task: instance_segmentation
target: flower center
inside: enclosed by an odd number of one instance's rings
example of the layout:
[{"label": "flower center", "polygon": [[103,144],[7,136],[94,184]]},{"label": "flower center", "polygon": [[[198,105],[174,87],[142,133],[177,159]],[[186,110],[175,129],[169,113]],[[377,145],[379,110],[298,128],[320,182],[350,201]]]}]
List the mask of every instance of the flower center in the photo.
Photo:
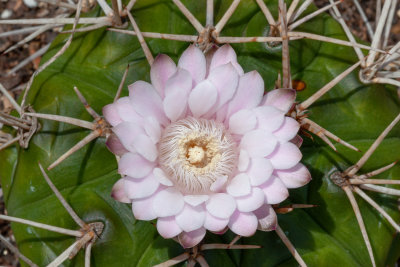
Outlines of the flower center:
[{"label": "flower center", "polygon": [[160,165],[169,178],[183,193],[198,194],[209,193],[211,185],[219,178],[226,176],[230,178],[237,164],[237,160],[238,156],[236,143],[231,136],[226,130],[223,124],[210,120],[189,117],[173,123],[166,127],[161,138],[159,147],[160,157]]},{"label": "flower center", "polygon": [[205,149],[204,151],[203,147],[195,146],[190,148],[189,147],[188,158],[189,162],[192,164],[197,164],[203,162],[205,158]]}]

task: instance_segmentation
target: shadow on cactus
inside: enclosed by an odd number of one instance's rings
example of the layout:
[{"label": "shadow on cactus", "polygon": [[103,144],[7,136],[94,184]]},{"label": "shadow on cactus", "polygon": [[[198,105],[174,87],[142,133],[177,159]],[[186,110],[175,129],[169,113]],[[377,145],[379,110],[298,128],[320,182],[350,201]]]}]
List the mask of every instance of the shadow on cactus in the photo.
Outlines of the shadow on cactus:
[{"label": "shadow on cactus", "polygon": [[[371,266],[371,252],[377,266],[393,265],[399,256],[399,240],[394,228],[381,214],[363,200],[372,199],[398,224],[400,218],[396,197],[377,192],[356,197],[371,245],[368,251],[347,195],[354,184],[366,190],[362,180],[369,179],[348,168],[356,164],[382,132],[400,112],[400,102],[393,87],[379,85],[363,85],[357,76],[358,59],[351,47],[308,39],[290,40],[289,45],[273,43],[257,42],[236,43],[227,36],[246,37],[271,35],[280,28],[267,26],[278,13],[277,2],[267,2],[273,17],[262,11],[255,1],[242,0],[225,25],[219,24],[232,2],[216,1],[214,7],[217,35],[203,33],[199,47],[211,53],[215,49],[204,40],[208,38],[232,45],[221,46],[215,53],[228,47],[230,57],[236,52],[237,62],[231,60],[225,79],[218,78],[217,83],[226,85],[239,77],[255,91],[248,98],[242,97],[220,114],[233,120],[220,120],[217,124],[205,125],[223,105],[224,91],[214,87],[205,79],[207,69],[219,66],[206,67],[206,61],[200,49],[183,42],[159,39],[146,39],[150,54],[145,54],[137,37],[103,28],[88,32],[76,33],[70,46],[59,58],[35,78],[27,100],[36,113],[55,114],[77,119],[75,124],[85,125],[83,129],[66,123],[38,118],[42,128],[33,136],[27,149],[14,146],[1,151],[0,174],[9,215],[69,229],[77,229],[76,224],[46,184],[37,163],[51,167],[48,175],[70,205],[85,223],[102,222],[104,228],[92,248],[91,262],[92,266],[153,266],[180,255],[192,265],[195,259],[200,265],[221,266],[294,266],[298,264],[279,236],[286,235],[308,266]],[[304,141],[300,149],[303,156],[301,161],[311,172],[312,179],[306,186],[289,190],[289,197],[278,195],[276,201],[264,201],[283,187],[262,187],[265,182],[238,175],[232,169],[246,170],[246,156],[264,158],[274,150],[279,140],[281,146],[295,137],[301,123],[302,129],[299,133]],[[228,139],[247,153],[230,149],[222,172],[215,176],[172,176],[180,171],[168,155],[181,148],[189,168],[206,167],[215,157],[211,150],[215,142],[187,133],[182,139],[192,135],[182,147],[167,144],[172,137],[167,135],[182,133],[180,126],[196,125],[221,129],[223,135],[227,127],[232,134]],[[146,33],[174,33],[198,37],[198,33],[172,1],[137,1],[132,10],[135,27]],[[23,254],[40,266],[48,264],[73,243],[75,239],[29,226],[14,223],[13,228],[18,245]],[[400,129],[397,125],[385,138],[359,172],[368,173],[389,165],[374,175],[383,180],[394,180],[400,176],[400,168],[392,163],[399,159]],[[270,119],[271,113],[254,109],[259,103],[247,105],[255,94],[274,90],[280,72],[284,87],[292,86],[288,76],[301,83],[303,90],[297,92],[296,105],[287,104],[279,113],[280,124]],[[152,120],[141,121],[148,137],[140,142],[123,129],[115,130],[124,118],[113,109],[131,109],[139,106],[142,112],[153,112],[161,122],[162,127]],[[339,24],[327,14],[321,14],[301,25],[289,24],[290,29],[342,40],[346,38]],[[143,100],[149,101],[140,93],[147,94],[143,81],[162,84],[180,74],[179,86],[186,88],[186,96],[170,90],[163,101],[164,115],[155,108],[161,100],[149,108]],[[273,204],[282,233],[256,231],[258,217],[252,214],[265,203]],[[285,150],[278,162],[272,155],[256,169],[269,172],[265,166],[272,163],[273,169],[291,169],[301,160],[294,144],[292,149]],[[293,122],[294,135],[291,131],[281,137],[271,136],[266,142],[256,134],[246,138],[246,133],[260,126],[264,115],[269,118],[266,130],[277,131],[285,119]],[[188,212],[185,220],[168,221],[163,230],[157,217],[176,216],[186,205],[183,196],[203,195],[185,199],[186,203],[200,202],[201,212]],[[152,78],[148,61],[157,54],[165,54],[163,63],[168,73],[157,73],[168,76],[163,81]],[[262,197],[264,202],[236,209],[235,199],[249,194],[249,190],[266,192]],[[187,1],[183,3],[203,25],[209,24],[204,2]],[[121,154],[116,143],[111,145],[113,152],[122,156],[119,162],[119,172],[132,177],[120,180],[117,161],[107,148],[103,136],[123,144],[125,156]],[[135,210],[135,199],[153,195],[160,204],[151,215],[153,203]],[[56,160],[85,137],[94,140],[60,162]],[[64,44],[68,35],[59,35],[42,62],[52,57]],[[310,96],[339,76],[336,85],[319,99],[311,103]],[[229,226],[230,230],[223,234],[206,233],[202,223],[197,229],[194,224],[212,215],[216,223],[204,227],[219,233]],[[153,182],[160,188],[132,186],[139,179],[146,179],[150,173],[154,173]],[[234,239],[238,248],[253,248],[248,250],[218,250],[209,243],[229,244]],[[220,206],[206,207],[215,193],[231,199]],[[113,102],[127,65],[129,65],[119,104],[106,105]],[[64,262],[65,266],[83,266],[84,252],[80,251],[72,260]],[[305,169],[294,174],[304,178],[295,186],[281,178],[286,187],[299,187],[308,181]],[[178,236],[180,243],[187,248],[202,244],[189,256],[175,240],[162,238],[157,231],[167,238]],[[158,150],[154,144],[159,138],[165,153],[160,156],[160,166],[154,163]],[[134,203],[133,214],[131,204],[118,203],[110,196],[114,183],[114,197]],[[290,50],[290,70],[282,59],[282,52]],[[111,130],[97,114],[103,110],[106,120],[115,127]],[[134,84],[129,96],[134,105],[127,107],[128,85]],[[254,70],[260,73],[245,81],[244,77]],[[86,111],[79,98],[89,103],[92,109]],[[102,12],[97,8],[84,16],[94,16]],[[190,236],[190,231],[201,229],[201,236]],[[334,146],[328,138],[338,142],[337,136],[343,139]],[[191,75],[195,78],[186,85],[185,79]],[[174,76],[176,64],[183,69]],[[245,211],[247,217],[242,222],[238,219]],[[316,10],[310,6],[305,13],[309,14]],[[191,215],[204,218],[189,221]],[[171,194],[170,184],[178,188]],[[289,30],[288,36],[298,38]],[[77,97],[73,87],[79,88]],[[112,131],[118,138],[110,138]],[[249,237],[235,238],[236,234]]]}]

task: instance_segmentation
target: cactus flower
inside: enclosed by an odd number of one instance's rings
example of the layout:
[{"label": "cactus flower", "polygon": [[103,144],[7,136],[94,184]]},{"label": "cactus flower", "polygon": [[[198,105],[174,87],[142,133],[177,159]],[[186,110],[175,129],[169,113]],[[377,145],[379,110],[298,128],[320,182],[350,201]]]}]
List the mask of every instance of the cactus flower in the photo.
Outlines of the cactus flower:
[{"label": "cactus flower", "polygon": [[137,81],[129,86],[129,96],[121,98],[103,108],[104,117],[112,126],[113,135],[108,138],[107,145],[112,152],[120,157],[117,170],[123,177],[113,186],[112,195],[118,201],[131,203],[134,216],[139,220],[157,220],[157,230],[162,237],[178,240],[184,248],[196,246],[204,237],[207,230],[221,234],[228,229],[241,236],[252,236],[258,229],[266,231],[274,230],[276,225],[276,215],[271,205],[280,203],[288,197],[288,188],[297,188],[307,183],[311,178],[308,169],[299,162],[302,155],[295,141],[300,126],[296,120],[285,115],[294,104],[295,92],[289,89],[275,89],[264,95],[264,82],[257,70],[245,73],[238,63],[234,50],[227,44],[205,54],[193,45],[184,51],[177,65],[167,55],[159,55],[152,65],[150,74],[151,82]]}]

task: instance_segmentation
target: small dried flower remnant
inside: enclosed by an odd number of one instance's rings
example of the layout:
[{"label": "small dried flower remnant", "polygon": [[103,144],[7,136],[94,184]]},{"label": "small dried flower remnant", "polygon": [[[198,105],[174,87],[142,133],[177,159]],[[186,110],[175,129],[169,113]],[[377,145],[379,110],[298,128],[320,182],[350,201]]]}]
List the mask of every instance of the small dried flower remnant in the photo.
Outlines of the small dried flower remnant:
[{"label": "small dried flower remnant", "polygon": [[234,51],[228,44],[210,51],[205,55],[196,46],[191,46],[182,54],[177,66],[167,55],[158,55],[151,68],[151,84],[143,81],[138,81],[129,86],[129,97],[123,97],[103,108],[103,115],[113,127],[113,135],[106,141],[110,150],[121,157],[119,164],[119,173],[124,176],[113,186],[112,195],[118,201],[131,203],[134,216],[140,220],[157,220],[157,231],[165,238],[175,238],[184,247],[193,247],[203,239],[207,230],[220,234],[229,229],[240,236],[252,236],[258,228],[265,231],[274,230],[276,226],[276,215],[271,205],[279,203],[288,198],[288,188],[295,188],[306,184],[311,178],[307,168],[299,162],[302,156],[300,150],[292,141],[297,135],[299,128],[297,121],[285,115],[292,106],[295,98],[295,90],[285,89],[273,90],[264,96],[264,83],[257,71],[245,73],[238,62]]}]

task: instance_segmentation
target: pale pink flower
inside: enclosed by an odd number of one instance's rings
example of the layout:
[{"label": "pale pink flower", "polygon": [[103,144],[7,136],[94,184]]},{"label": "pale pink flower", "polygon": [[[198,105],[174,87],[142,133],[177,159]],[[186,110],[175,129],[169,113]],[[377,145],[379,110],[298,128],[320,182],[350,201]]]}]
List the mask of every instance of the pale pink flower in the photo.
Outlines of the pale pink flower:
[{"label": "pale pink flower", "polygon": [[225,45],[205,55],[196,47],[192,45],[182,54],[177,66],[167,55],[159,55],[155,60],[150,72],[151,82],[138,81],[129,86],[129,97],[124,97],[104,107],[103,112],[115,135],[107,139],[107,145],[114,154],[121,156],[118,171],[123,177],[113,187],[112,196],[119,201],[131,203],[134,216],[140,220],[157,220],[157,231],[165,238],[175,238],[185,247],[193,247],[203,239],[207,230],[220,234],[229,229],[240,236],[252,236],[258,228],[265,231],[274,230],[276,225],[276,215],[271,205],[280,203],[288,197],[288,188],[295,188],[306,184],[311,178],[308,169],[299,162],[303,155],[292,140],[296,139],[299,126],[297,121],[285,115],[292,106],[295,99],[295,91],[287,89],[273,90],[264,96],[264,81],[256,70],[244,74],[242,67],[238,64],[235,52],[229,45]]}]

